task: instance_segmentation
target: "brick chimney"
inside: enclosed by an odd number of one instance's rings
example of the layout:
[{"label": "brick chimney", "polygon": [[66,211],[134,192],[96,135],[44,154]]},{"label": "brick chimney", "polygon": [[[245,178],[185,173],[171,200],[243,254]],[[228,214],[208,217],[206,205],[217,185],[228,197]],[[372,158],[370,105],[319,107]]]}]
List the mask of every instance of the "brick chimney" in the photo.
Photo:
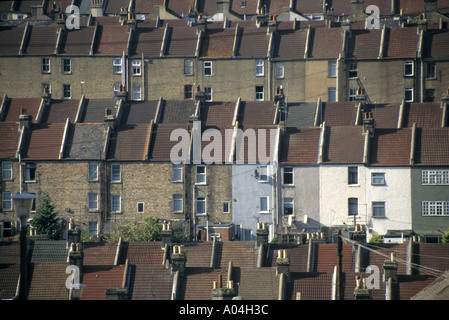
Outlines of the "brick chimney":
[{"label": "brick chimney", "polygon": [[362,120],[363,128],[363,132],[366,133],[368,132],[370,137],[374,137],[375,123],[372,112],[365,112],[364,115],[363,122]]},{"label": "brick chimney", "polygon": [[25,128],[28,129],[30,128],[32,117],[31,115],[26,114],[26,111],[22,106],[21,113],[19,116],[19,129]]},{"label": "brick chimney", "polygon": [[113,133],[114,132],[116,123],[116,119],[109,108],[106,108],[105,110],[105,114],[104,119],[105,127],[110,129]]},{"label": "brick chimney", "polygon": [[117,94],[117,98],[120,99],[124,100],[126,103],[127,99],[127,95],[128,95],[127,91],[126,86],[122,84],[123,85],[119,85],[119,92]]},{"label": "brick chimney", "polygon": [[201,15],[199,15],[196,24],[198,34],[200,32],[206,33],[207,31],[207,19],[205,18]]},{"label": "brick chimney", "polygon": [[78,267],[80,276],[80,282],[83,272],[83,260],[84,254],[83,250],[82,243],[72,243],[70,244],[69,253],[69,264]]},{"label": "brick chimney", "polygon": [[446,92],[443,94],[442,95],[440,100],[441,100],[442,107],[445,107],[442,105],[446,104],[449,104],[449,88],[447,88]]},{"label": "brick chimney", "polygon": [[366,287],[366,279],[362,279],[360,276],[356,276],[356,286],[354,292],[354,299],[357,300],[371,300],[371,294],[370,290]]},{"label": "brick chimney", "polygon": [[128,15],[128,8],[126,7],[121,7],[121,9],[119,15],[119,19],[120,23],[124,23],[127,19]]},{"label": "brick chimney", "polygon": [[43,98],[46,105],[49,105],[51,101],[51,95],[50,90],[48,86],[49,85],[46,85],[43,90]]},{"label": "brick chimney", "polygon": [[288,278],[290,273],[290,262],[288,257],[287,256],[287,251],[284,249],[280,250],[278,250],[278,256],[276,260],[276,273],[277,275],[284,274],[285,277]]},{"label": "brick chimney", "polygon": [[236,294],[232,280],[226,281],[225,286],[223,286],[222,276],[221,273],[218,277],[218,281],[214,281],[213,283],[212,296],[212,300],[232,300],[232,299]]},{"label": "brick chimney", "polygon": [[395,255],[392,251],[391,256],[390,260],[385,260],[383,266],[385,278],[385,282],[386,282],[391,278],[394,283],[397,283],[398,277],[397,273],[398,265],[398,264],[395,258]]},{"label": "brick chimney", "polygon": [[171,222],[166,222],[162,223],[162,229],[161,233],[162,243],[162,247],[166,247],[164,246],[166,245],[170,246],[173,242],[173,232],[171,224]]},{"label": "brick chimney", "polygon": [[128,13],[126,23],[128,27],[128,31],[132,30],[135,31],[136,29],[137,24],[136,15],[135,13],[130,13],[132,12]]},{"label": "brick chimney", "polygon": [[173,246],[173,250],[171,258],[172,262],[172,272],[179,272],[179,275],[182,276],[185,274],[186,266],[186,256],[184,252],[182,252],[182,247],[178,245],[174,245],[176,246]]},{"label": "brick chimney", "polygon": [[103,16],[104,8],[104,0],[91,0],[91,13],[93,17],[99,17]]},{"label": "brick chimney", "polygon": [[261,245],[265,246],[268,245],[268,230],[266,222],[260,222],[258,223],[257,224],[256,236],[257,238],[256,243],[258,247]]},{"label": "brick chimney", "polygon": [[69,227],[68,232],[67,241],[69,245],[73,243],[80,243],[81,241],[81,229],[76,227],[74,223],[74,218],[70,218],[69,221]]}]

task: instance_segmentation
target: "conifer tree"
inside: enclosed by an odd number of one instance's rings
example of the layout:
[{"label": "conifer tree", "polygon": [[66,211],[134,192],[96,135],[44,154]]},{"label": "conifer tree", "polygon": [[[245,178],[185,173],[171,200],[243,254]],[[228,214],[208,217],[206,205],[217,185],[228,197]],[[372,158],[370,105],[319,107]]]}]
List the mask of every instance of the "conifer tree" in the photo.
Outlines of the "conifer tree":
[{"label": "conifer tree", "polygon": [[36,211],[36,215],[31,221],[31,226],[37,229],[39,234],[46,234],[50,240],[56,240],[60,239],[61,235],[61,227],[59,221],[58,212],[54,211],[55,207],[52,202],[48,193],[43,193],[40,197],[39,205]]}]

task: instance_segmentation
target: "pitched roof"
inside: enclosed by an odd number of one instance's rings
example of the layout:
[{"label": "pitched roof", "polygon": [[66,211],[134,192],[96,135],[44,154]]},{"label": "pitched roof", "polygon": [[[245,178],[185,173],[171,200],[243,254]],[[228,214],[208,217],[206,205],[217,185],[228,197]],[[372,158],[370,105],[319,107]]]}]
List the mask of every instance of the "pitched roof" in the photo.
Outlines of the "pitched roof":
[{"label": "pitched roof", "polygon": [[59,155],[61,148],[65,126],[65,123],[54,123],[52,124],[33,124],[32,127],[31,134],[26,135],[22,158],[28,160],[55,160],[59,159]]},{"label": "pitched roof", "polygon": [[31,240],[29,244],[29,258],[31,263],[59,262],[66,262],[68,255],[67,240]]},{"label": "pitched roof", "polygon": [[379,57],[382,29],[375,29],[367,30],[352,30],[351,35],[349,39],[347,57],[349,59],[365,60],[366,59],[376,59]]},{"label": "pitched roof", "polygon": [[233,48],[235,36],[235,29],[208,29],[207,33],[205,34],[201,44],[201,48],[199,56],[202,59],[227,58],[231,58],[233,55]]},{"label": "pitched roof", "polygon": [[114,261],[116,256],[117,246],[117,242],[84,242],[83,245],[84,254],[84,258],[83,262],[85,266],[90,266],[107,265],[111,266],[114,265]]},{"label": "pitched roof", "polygon": [[159,123],[166,124],[187,124],[191,115],[195,114],[195,103],[191,100],[164,100],[163,106],[160,116]]},{"label": "pitched roof", "polygon": [[277,300],[279,293],[279,277],[276,273],[276,268],[267,268],[263,267],[259,268],[241,267],[233,271],[234,277],[235,275],[234,282],[238,283],[238,294],[245,300]]},{"label": "pitched roof", "polygon": [[81,122],[88,123],[104,123],[105,108],[109,108],[111,110],[115,110],[117,105],[117,99],[86,99],[84,103],[84,109],[83,114]]},{"label": "pitched roof", "polygon": [[59,27],[52,25],[50,26],[33,26],[30,28],[30,32],[28,36],[28,40],[24,50],[26,55],[54,55],[56,46],[57,43],[58,33],[57,31]]},{"label": "pitched roof", "polygon": [[0,290],[0,300],[6,299],[12,299],[16,297],[18,282],[19,284],[20,268],[20,263],[12,264],[4,264],[0,263],[0,286],[3,290]]},{"label": "pitched roof", "polygon": [[156,6],[162,6],[164,2],[164,0],[136,0],[134,3],[134,11],[138,13],[150,13],[154,11]]},{"label": "pitched roof", "polygon": [[2,45],[0,48],[0,56],[14,55],[18,55],[20,50],[22,38],[24,33],[25,27],[20,26],[18,27],[4,27],[0,28],[0,42]]},{"label": "pitched roof", "polygon": [[201,110],[201,117],[205,127],[209,128],[211,127],[222,128],[226,128],[231,127],[235,111],[236,102],[209,102],[204,104],[204,106]]},{"label": "pitched roof", "polygon": [[123,52],[126,52],[127,48],[129,35],[127,26],[117,25],[104,24],[100,24],[97,29],[96,42],[94,53],[95,55],[122,56]]},{"label": "pitched roof", "polygon": [[315,117],[316,113],[317,105],[316,103],[287,103],[286,127],[307,127],[314,126],[315,122]]},{"label": "pitched roof", "polygon": [[418,49],[419,41],[419,35],[417,32],[417,28],[411,27],[406,28],[397,28],[385,29],[387,30],[385,38],[384,59],[411,59],[416,58]]},{"label": "pitched roof", "polygon": [[[266,58],[268,54],[268,50],[270,37],[267,33],[263,28],[257,28],[249,26],[244,26],[239,29],[236,57],[245,58]],[[241,26],[241,24],[238,25]]]},{"label": "pitched roof", "polygon": [[32,116],[32,121],[35,123],[42,100],[41,98],[8,98],[6,101],[6,116],[4,119],[5,122],[18,122],[19,117],[22,113],[22,108],[26,114]]},{"label": "pitched roof", "polygon": [[278,60],[285,60],[304,59],[304,55],[306,46],[308,30],[306,29],[299,30],[290,30],[278,32],[274,40],[273,59]]},{"label": "pitched roof", "polygon": [[164,255],[164,251],[161,246],[161,242],[124,242],[122,244],[120,260],[123,264],[128,258],[129,264],[134,265],[156,265],[160,266],[164,263],[163,259]]},{"label": "pitched roof", "polygon": [[69,266],[69,262],[56,262],[54,263],[32,263],[29,267],[31,276],[29,280],[28,294],[27,299],[30,300],[68,300],[68,291],[66,287],[66,281],[68,276],[65,269]]},{"label": "pitched roof", "polygon": [[102,159],[103,156],[106,136],[106,132],[104,124],[91,124],[77,123],[71,127],[66,143],[65,157],[68,159],[89,160],[93,159],[97,160]]},{"label": "pitched roof", "polygon": [[325,132],[326,138],[323,153],[323,164],[329,163],[338,164],[359,164],[363,163],[365,135],[363,133],[363,129],[359,126],[346,126],[340,127],[326,127]]},{"label": "pitched roof", "polygon": [[[171,141],[171,136],[173,131],[180,129],[185,131],[182,132],[187,132],[188,126],[187,124],[157,124],[153,126],[150,144],[149,151],[148,160],[153,161],[171,161],[171,149],[181,141]],[[178,137],[175,138],[178,139]]]},{"label": "pitched roof", "polygon": [[277,154],[276,148],[278,141],[278,127],[275,125],[251,125],[247,126],[243,126],[237,129],[235,148],[235,163],[247,163],[251,164],[260,163],[265,163],[274,161]]},{"label": "pitched roof", "polygon": [[218,280],[218,278],[221,274],[223,278],[227,274],[227,270],[210,268],[202,268],[187,268],[185,275],[178,283],[178,300],[211,300],[212,296],[213,282]]},{"label": "pitched roof", "polygon": [[68,31],[64,33],[63,42],[61,45],[59,54],[76,55],[89,55],[94,38],[95,32],[95,26],[88,26],[86,27],[81,27],[78,29],[73,29]]},{"label": "pitched roof", "polygon": [[369,162],[371,166],[406,166],[410,165],[411,132],[411,129],[376,129],[374,138],[371,140],[371,144],[369,154],[370,159]]},{"label": "pitched roof", "polygon": [[110,160],[145,160],[147,155],[151,129],[151,124],[122,124],[116,126],[114,131],[111,135],[108,148],[108,153],[107,158]]},{"label": "pitched roof", "polygon": [[375,128],[396,128],[398,125],[400,107],[400,103],[390,103],[388,104],[381,104],[369,105],[371,111],[373,115],[375,122]]},{"label": "pitched roof", "polygon": [[0,241],[0,263],[1,265],[5,265],[16,264],[20,262],[20,245],[19,241]]},{"label": "pitched roof", "polygon": [[416,123],[418,127],[428,127],[430,128],[441,127],[443,116],[444,109],[442,108],[440,103],[425,102],[427,103],[410,103],[405,105],[403,119],[403,127],[412,127]]},{"label": "pitched roof", "polygon": [[84,266],[83,271],[83,278],[82,282],[85,286],[82,295],[81,300],[106,300],[106,288],[111,287],[122,287],[125,269],[124,265],[115,266],[109,265],[105,266],[101,266]]},{"label": "pitched roof", "polygon": [[445,60],[449,58],[449,32],[446,28],[442,30],[437,30],[427,31],[426,36],[424,40],[423,51],[423,57],[429,59],[436,59],[434,60],[444,59]]},{"label": "pitched roof", "polygon": [[173,284],[173,278],[174,276],[171,271],[164,266],[152,265],[137,265],[131,267],[130,286],[130,300],[171,300],[171,296]]},{"label": "pitched roof", "polygon": [[254,241],[225,241],[219,243],[220,250],[217,250],[217,259],[219,268],[226,268],[231,260],[234,267],[257,267],[257,262],[258,250],[255,245]]},{"label": "pitched roof", "polygon": [[161,53],[161,50],[164,33],[164,28],[154,28],[150,23],[145,22],[139,23],[133,38],[132,43],[132,55],[137,56],[141,56],[142,54],[146,57],[159,57]]},{"label": "pitched roof", "polygon": [[331,126],[354,126],[356,123],[357,112],[357,108],[355,103],[351,101],[345,101],[341,102],[322,102],[322,122],[326,122],[326,125]]},{"label": "pitched roof", "polygon": [[121,9],[121,8],[125,7],[128,8],[129,2],[128,0],[115,0],[113,1],[108,1],[104,2],[106,3],[104,10],[104,14],[107,15],[111,15],[120,13]]},{"label": "pitched roof", "polygon": [[323,11],[323,5],[322,1],[297,1],[296,0],[294,9],[298,12],[304,14],[312,14],[317,13],[321,14]]},{"label": "pitched roof", "polygon": [[266,126],[273,125],[275,119],[276,113],[277,108],[273,101],[241,101],[238,113],[237,119],[241,127],[257,126],[264,125]]},{"label": "pitched roof", "polygon": [[133,102],[129,103],[124,107],[121,118],[121,123],[125,124],[148,123],[152,120],[156,122],[155,115],[156,117],[157,108],[160,100],[150,100],[152,101]]},{"label": "pitched roof", "polygon": [[243,15],[255,15],[257,11],[257,1],[251,0],[247,1],[245,1],[245,6],[242,6],[242,1],[231,1],[231,5],[230,10],[238,14]]},{"label": "pitched roof", "polygon": [[283,165],[292,164],[317,164],[319,146],[320,128],[298,128],[288,127],[281,136],[279,155],[279,163]]},{"label": "pitched roof", "polygon": [[195,56],[198,38],[196,28],[189,27],[187,24],[179,25],[169,22],[170,31],[169,33],[165,50],[165,56],[170,57],[177,57]]},{"label": "pitched roof", "polygon": [[306,273],[302,272],[300,273],[296,272],[290,274],[291,280],[287,285],[287,291],[286,295],[289,300],[296,300],[299,293],[300,295],[300,300],[332,300],[332,283],[333,273],[322,273],[310,272]]},{"label": "pitched roof", "polygon": [[308,57],[311,59],[337,59],[342,51],[343,39],[342,30],[339,28],[311,28],[312,32],[310,37],[309,48]]},{"label": "pitched roof", "polygon": [[41,122],[44,123],[50,123],[65,122],[68,117],[71,122],[75,122],[80,100],[76,99],[62,99],[60,100],[52,100],[50,105],[46,107]]},{"label": "pitched roof", "polygon": [[212,254],[212,241],[198,241],[200,242],[188,243],[184,244],[182,249],[186,256],[186,267],[190,268],[197,267],[209,267],[210,265]]},{"label": "pitched roof", "polygon": [[415,145],[415,165],[441,166],[442,165],[446,166],[449,165],[449,128],[445,127],[446,128],[418,128]]},{"label": "pitched roof", "polygon": [[20,132],[18,130],[18,124],[10,122],[8,123],[0,122],[0,135],[3,139],[0,139],[0,158],[15,158],[20,136]]}]

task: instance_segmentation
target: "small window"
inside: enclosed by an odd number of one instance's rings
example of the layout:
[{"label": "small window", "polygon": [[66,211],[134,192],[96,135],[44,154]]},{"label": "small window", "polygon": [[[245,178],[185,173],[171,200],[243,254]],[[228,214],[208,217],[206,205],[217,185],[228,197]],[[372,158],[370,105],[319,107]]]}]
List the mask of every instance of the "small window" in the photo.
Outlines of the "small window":
[{"label": "small window", "polygon": [[263,213],[265,213],[269,212],[268,207],[268,197],[264,196],[265,197],[260,197],[259,202],[260,208],[259,206],[259,211]]},{"label": "small window", "polygon": [[354,184],[358,184],[358,168],[356,167],[348,167],[348,184],[350,185]]},{"label": "small window", "polygon": [[358,215],[358,198],[348,198],[348,215],[351,216]]},{"label": "small window", "polygon": [[255,76],[264,76],[264,61],[262,60],[259,60],[255,61]]},{"label": "small window", "polygon": [[25,177],[26,181],[35,181],[36,179],[36,164],[34,163],[27,163],[25,166]]},{"label": "small window", "polygon": [[212,62],[210,61],[205,61],[203,64],[203,75],[206,76],[212,76],[213,74],[212,66]]},{"label": "small window", "polygon": [[212,101],[212,87],[211,87],[207,86],[209,87],[204,87],[205,99],[205,101],[210,102]]},{"label": "small window", "polygon": [[230,213],[230,210],[229,201],[224,201],[223,204],[223,213]]},{"label": "small window", "polygon": [[264,87],[262,86],[256,86],[255,89],[255,100],[258,101],[263,101],[264,99]]},{"label": "small window", "polygon": [[334,87],[329,87],[328,90],[328,100],[329,102],[336,101],[336,88]]},{"label": "small window", "polygon": [[241,1],[241,3],[240,7],[242,8],[246,8],[246,2],[248,1]]},{"label": "small window", "polygon": [[193,60],[189,59],[185,59],[187,60],[184,60],[184,75],[193,75]]},{"label": "small window", "polygon": [[96,193],[89,193],[88,196],[88,207],[89,211],[97,211],[98,209],[98,194]]},{"label": "small window", "polygon": [[384,185],[385,183],[385,174],[383,173],[372,173],[372,185]]},{"label": "small window", "polygon": [[206,214],[206,197],[202,196],[198,196],[197,198],[196,196],[196,202],[195,209],[196,209],[195,213],[199,215],[200,214]]},{"label": "small window", "polygon": [[265,182],[268,181],[268,167],[266,166],[260,166],[258,170],[258,173],[259,181]]},{"label": "small window", "polygon": [[293,198],[285,198],[283,199],[284,215],[289,215],[293,214],[294,201]]},{"label": "small window", "polygon": [[197,167],[196,165],[196,172],[195,183],[198,184],[206,184],[206,166],[202,165],[198,165]]},{"label": "small window", "polygon": [[183,212],[183,199],[182,194],[173,194],[173,212],[180,213],[178,212]]},{"label": "small window", "polygon": [[349,78],[357,78],[358,76],[358,68],[357,63],[350,63],[349,68],[349,75],[348,73]]},{"label": "small window", "polygon": [[120,89],[120,83],[114,83],[113,86],[113,95],[114,99],[117,99],[118,98],[118,94]]},{"label": "small window", "polygon": [[349,88],[348,97],[349,101],[354,101],[357,95],[357,88]]},{"label": "small window", "polygon": [[142,99],[141,90],[141,86],[138,86],[134,85],[133,88],[133,100],[136,101],[141,101]]},{"label": "small window", "polygon": [[3,162],[2,163],[2,179],[5,180],[11,180],[13,177],[12,166],[12,162],[10,161],[5,161]]},{"label": "small window", "polygon": [[404,76],[406,77],[410,77],[414,75],[414,65],[413,61],[405,61],[404,64]]},{"label": "small window", "polygon": [[293,185],[294,181],[293,167],[286,167],[284,168],[283,169],[283,184],[286,185]]},{"label": "small window", "polygon": [[372,207],[373,217],[385,217],[385,202],[372,202]]},{"label": "small window", "polygon": [[42,73],[51,73],[51,66],[50,59],[48,58],[42,58]]},{"label": "small window", "polygon": [[188,99],[189,100],[193,99],[193,86],[191,85],[185,85],[184,88],[184,99]]},{"label": "small window", "polygon": [[138,202],[137,205],[137,212],[140,213],[144,213],[144,202]]},{"label": "small window", "polygon": [[280,62],[276,63],[275,64],[275,77],[276,79],[280,79],[284,78],[284,64]]},{"label": "small window", "polygon": [[336,77],[337,75],[337,71],[336,66],[337,68],[337,62],[335,61],[328,61],[328,77]]},{"label": "small window", "polygon": [[3,192],[2,195],[2,206],[3,210],[12,210],[13,207],[12,194],[11,192]]},{"label": "small window", "polygon": [[142,68],[141,67],[142,61],[140,60],[133,60],[132,63],[132,75],[135,76],[141,76],[141,72]]},{"label": "small window", "polygon": [[117,194],[112,194],[111,197],[111,212],[121,212],[121,195]]},{"label": "small window", "polygon": [[88,180],[98,180],[98,163],[88,163]]},{"label": "small window", "polygon": [[43,94],[47,91],[45,90],[49,91],[47,92],[51,94],[52,90],[51,92],[51,83],[42,83],[42,94]]},{"label": "small window", "polygon": [[88,224],[88,231],[90,235],[97,235],[98,233],[98,223],[95,221],[89,221]]},{"label": "small window", "polygon": [[111,167],[111,181],[114,182],[120,182],[121,180],[121,168],[120,164],[112,164]]},{"label": "small window", "polygon": [[436,66],[435,62],[428,62],[426,65],[426,78],[429,79],[436,79]]},{"label": "small window", "polygon": [[63,99],[71,99],[72,95],[71,89],[71,85],[69,84],[64,84],[63,87]]},{"label": "small window", "polygon": [[72,72],[71,65],[71,60],[69,59],[62,59],[62,72],[65,74],[70,74]]},{"label": "small window", "polygon": [[177,182],[182,181],[182,164],[172,164],[172,181],[176,181]]},{"label": "small window", "polygon": [[414,92],[413,87],[406,87],[404,90],[404,98],[405,102],[413,102],[414,100]]},{"label": "small window", "polygon": [[122,58],[114,58],[113,61],[113,70],[114,74],[122,74]]}]

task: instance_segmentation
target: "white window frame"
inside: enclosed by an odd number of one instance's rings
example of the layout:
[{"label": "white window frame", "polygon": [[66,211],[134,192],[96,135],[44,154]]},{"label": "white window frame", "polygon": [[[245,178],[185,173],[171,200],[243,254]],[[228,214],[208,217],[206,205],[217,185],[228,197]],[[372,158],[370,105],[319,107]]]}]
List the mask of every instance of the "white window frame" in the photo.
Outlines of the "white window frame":
[{"label": "white window frame", "polygon": [[118,96],[118,94],[120,90],[120,83],[114,83],[113,86],[113,97],[116,99]]},{"label": "white window frame", "polygon": [[[263,196],[259,198],[259,212],[262,213],[269,213],[269,197],[267,196]],[[264,207],[265,205],[265,209]]]},{"label": "white window frame", "polygon": [[385,185],[385,173],[381,172],[373,172],[371,175],[371,184],[377,186],[381,186]]},{"label": "white window frame", "polygon": [[[195,184],[199,185],[203,185],[207,184],[207,169],[205,165],[197,165],[195,168]],[[201,173],[201,169],[204,169],[203,173],[202,171]]]},{"label": "white window frame", "polygon": [[91,181],[98,181],[98,170],[99,166],[98,163],[97,163],[92,162],[88,163],[88,180]]},{"label": "white window frame", "polygon": [[174,164],[173,162],[172,167],[172,181],[175,182],[182,182],[183,180],[183,168],[181,163],[179,164]]},{"label": "white window frame", "polygon": [[[173,194],[172,199],[173,203],[172,204],[172,211],[175,213],[181,213],[184,211],[183,208],[183,198],[182,194]],[[178,205],[180,209],[178,210],[177,211]]]},{"label": "white window frame", "polygon": [[269,170],[268,166],[264,165],[265,166],[259,166],[258,171],[258,178],[259,182],[268,182],[269,180]]},{"label": "white window frame", "polygon": [[[119,164],[111,164],[111,182],[121,182],[121,165]],[[119,178],[117,180],[117,174]]]},{"label": "white window frame", "polygon": [[264,60],[256,60],[255,63],[255,75],[256,77],[260,77],[264,76]]},{"label": "white window frame", "polygon": [[10,192],[2,192],[2,210],[7,211],[11,211],[13,210],[13,206],[12,193]]},{"label": "white window frame", "polygon": [[327,101],[330,102],[338,101],[337,100],[337,96],[336,87],[328,87],[328,97]]},{"label": "white window frame", "polygon": [[349,88],[348,97],[349,101],[354,101],[357,95],[357,88]]},{"label": "white window frame", "polygon": [[[372,204],[372,217],[375,218],[385,218],[386,216],[386,205],[385,201],[373,201]],[[379,210],[382,210],[381,215],[375,212]]]},{"label": "white window frame", "polygon": [[357,63],[350,63],[349,65],[348,78],[357,78],[358,76],[358,67]]},{"label": "white window frame", "polygon": [[422,216],[449,216],[449,201],[422,201]]},{"label": "white window frame", "polygon": [[65,74],[71,74],[72,72],[72,70],[71,59],[67,58],[63,58],[62,61],[62,73]]},{"label": "white window frame", "polygon": [[[405,87],[404,90],[404,101],[407,102],[413,102],[414,100],[414,88],[412,87]],[[408,100],[407,97],[407,93],[410,93],[411,96]]]},{"label": "white window frame", "polygon": [[[414,75],[414,64],[413,60],[406,60],[408,61],[404,61],[404,68],[403,73],[404,77],[413,77]],[[407,70],[410,69],[410,71]]]},{"label": "white window frame", "polygon": [[213,65],[212,61],[204,61],[203,64],[203,75],[206,76],[213,76]]},{"label": "white window frame", "polygon": [[142,90],[141,86],[133,85],[133,101],[141,101],[142,99]]},{"label": "white window frame", "polygon": [[[283,198],[283,214],[286,215],[293,215],[294,213],[294,199],[290,197],[285,197],[287,198]],[[291,210],[291,212],[286,212],[286,208],[287,209]]]},{"label": "white window frame", "polygon": [[70,84],[63,84],[63,99],[71,99],[72,97],[72,88]]},{"label": "white window frame", "polygon": [[122,58],[120,57],[115,57],[117,58],[113,58],[113,73],[116,74],[122,74],[123,70],[122,69]]},{"label": "white window frame", "polygon": [[422,185],[449,185],[449,170],[423,170],[422,173]]},{"label": "white window frame", "polygon": [[[359,184],[359,180],[358,167],[350,166],[348,168],[348,185],[357,185]],[[354,177],[354,175],[356,179],[355,183],[352,178]]]},{"label": "white window frame", "polygon": [[[283,170],[283,185],[286,185],[291,186],[289,185],[294,185],[294,172],[293,167],[284,167]],[[291,183],[286,183],[285,180],[286,175],[290,175],[291,177]],[[285,171],[288,170],[287,172]],[[288,172],[289,171],[291,172]]]},{"label": "white window frame", "polygon": [[224,201],[223,204],[222,212],[225,213],[230,213],[230,202],[228,201]]},{"label": "white window frame", "polygon": [[[120,213],[121,211],[121,195],[119,194],[111,194],[111,212],[116,213]],[[118,204],[117,202],[118,200]]]},{"label": "white window frame", "polygon": [[3,161],[2,164],[2,179],[5,180],[12,180],[13,178],[13,168],[12,161]]},{"label": "white window frame", "polygon": [[96,193],[88,193],[88,210],[91,211],[98,211],[98,194]]},{"label": "white window frame", "polygon": [[284,63],[280,62],[276,62],[275,65],[275,78],[278,79],[283,79],[285,75],[284,74]]},{"label": "white window frame", "polygon": [[[359,211],[358,202],[358,198],[354,197],[350,197],[349,199],[348,197],[348,216],[352,217],[353,216],[357,216]],[[355,210],[355,211],[353,210],[354,208]]]},{"label": "white window frame", "polygon": [[98,233],[98,222],[96,221],[89,221],[88,224],[88,233],[91,235],[97,235]]},{"label": "white window frame", "polygon": [[[262,86],[256,86],[255,89],[255,101],[264,101],[264,87]],[[260,90],[261,89],[263,90]]]},{"label": "white window frame", "polygon": [[[206,215],[207,213],[207,197],[205,196],[197,196],[195,199],[195,214],[198,215]],[[202,209],[199,205],[200,204],[204,205],[204,210],[199,210],[199,208]]]},{"label": "white window frame", "polygon": [[333,78],[335,78],[337,75],[337,61],[333,60],[332,61],[328,61],[328,77]]},{"label": "white window frame", "polygon": [[132,60],[132,76],[141,76],[142,74],[142,61],[137,59],[136,60]]},{"label": "white window frame", "polygon": [[[137,207],[136,209],[137,213],[145,213],[145,203],[143,202],[137,202]],[[141,210],[140,208],[141,206]]]},{"label": "white window frame", "polygon": [[51,62],[50,58],[42,58],[41,71],[43,73],[47,74],[51,73]]},{"label": "white window frame", "polygon": [[193,64],[193,60],[191,59],[185,59],[184,62],[184,75],[192,75],[194,74],[193,70],[194,70]]},{"label": "white window frame", "polygon": [[208,86],[206,86],[205,88],[204,86],[205,100],[207,102],[211,102],[213,100],[212,97],[213,96],[212,87]]}]

